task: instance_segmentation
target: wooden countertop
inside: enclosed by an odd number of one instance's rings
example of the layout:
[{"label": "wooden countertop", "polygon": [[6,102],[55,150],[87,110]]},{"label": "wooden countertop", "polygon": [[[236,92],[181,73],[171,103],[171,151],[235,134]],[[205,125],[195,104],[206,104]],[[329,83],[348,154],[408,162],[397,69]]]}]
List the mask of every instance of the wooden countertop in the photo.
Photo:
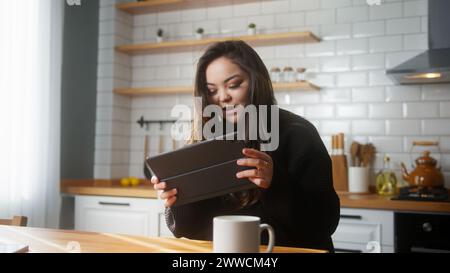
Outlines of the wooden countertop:
[{"label": "wooden countertop", "polygon": [[148,180],[141,180],[140,185],[135,187],[131,186],[125,187],[120,185],[120,180],[84,179],[80,180],[61,180],[61,193],[72,195],[87,195],[106,196],[127,197],[148,198],[157,199],[157,192],[153,188],[152,183]]},{"label": "wooden countertop", "polygon": [[[65,230],[47,229],[24,227],[0,226],[0,243],[20,244],[29,245],[29,252],[36,252],[43,253],[47,252],[54,253],[74,252],[91,253],[115,253],[113,252],[128,253],[212,253],[212,242],[172,238],[135,236],[104,233],[83,232],[79,231]],[[312,249],[283,247],[274,247],[273,253],[325,253],[326,251]],[[261,246],[261,251],[264,251],[265,246]]]},{"label": "wooden countertop", "polygon": [[[65,180],[61,181],[61,193],[73,195],[87,195],[108,196],[127,197],[150,198],[157,198],[157,193],[153,188],[151,182],[147,180],[142,180],[140,185],[136,187],[126,187],[120,186],[119,180],[105,180],[85,179],[83,180]],[[409,201],[392,200],[388,197],[379,196],[375,194],[351,194],[342,192],[338,192],[342,208],[356,208],[404,211],[423,212],[441,212],[450,213],[450,202]]]},{"label": "wooden countertop", "polygon": [[441,212],[450,213],[450,202],[413,201],[407,200],[393,200],[389,197],[380,196],[376,194],[353,194],[338,192],[339,197],[340,199],[341,207],[346,208],[356,208],[389,210],[402,211],[425,212]]}]

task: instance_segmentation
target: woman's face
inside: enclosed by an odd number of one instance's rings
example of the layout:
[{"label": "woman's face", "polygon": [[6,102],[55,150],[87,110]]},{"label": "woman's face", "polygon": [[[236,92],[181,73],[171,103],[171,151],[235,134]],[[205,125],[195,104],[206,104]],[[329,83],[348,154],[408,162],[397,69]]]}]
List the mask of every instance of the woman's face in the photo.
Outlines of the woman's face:
[{"label": "woman's face", "polygon": [[[225,119],[235,124],[239,118],[236,110],[234,107],[238,105],[246,106],[248,97],[249,87],[249,77],[240,67],[225,57],[220,57],[209,64],[206,70],[206,78],[208,91],[207,98],[208,104],[215,104],[222,108]],[[232,109],[227,110],[227,107]]]}]

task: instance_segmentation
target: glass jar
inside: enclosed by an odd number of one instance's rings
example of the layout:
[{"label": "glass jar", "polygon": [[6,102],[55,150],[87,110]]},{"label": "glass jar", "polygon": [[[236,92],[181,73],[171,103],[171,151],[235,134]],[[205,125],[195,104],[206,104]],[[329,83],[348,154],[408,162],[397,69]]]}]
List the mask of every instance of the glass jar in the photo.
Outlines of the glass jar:
[{"label": "glass jar", "polygon": [[305,81],[306,77],[305,78],[305,73],[306,69],[304,68],[299,67],[296,71],[297,71],[296,80],[300,82],[301,82]]},{"label": "glass jar", "polygon": [[283,70],[283,81],[286,82],[295,82],[295,73],[292,67],[285,67]]},{"label": "glass jar", "polygon": [[270,75],[271,81],[275,83],[280,82],[281,78],[280,80],[280,68],[276,67],[273,67],[270,71]]}]

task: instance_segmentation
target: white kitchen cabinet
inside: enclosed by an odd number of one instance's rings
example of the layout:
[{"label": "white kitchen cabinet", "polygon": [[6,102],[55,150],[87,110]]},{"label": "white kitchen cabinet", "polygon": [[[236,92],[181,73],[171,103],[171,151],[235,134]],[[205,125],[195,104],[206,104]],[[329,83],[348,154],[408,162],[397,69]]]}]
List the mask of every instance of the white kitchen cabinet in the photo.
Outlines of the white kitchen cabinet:
[{"label": "white kitchen cabinet", "polygon": [[164,215],[164,207],[161,201],[156,199],[95,196],[78,196],[75,197],[75,230],[112,233],[147,236],[159,236],[168,237],[173,236],[166,226]]},{"label": "white kitchen cabinet", "polygon": [[341,215],[339,224],[335,232],[332,236],[336,252],[371,252],[371,248],[367,249],[368,242],[378,242],[380,247],[380,252],[393,252],[394,238],[394,215],[393,211],[362,209],[353,209],[341,208]]}]

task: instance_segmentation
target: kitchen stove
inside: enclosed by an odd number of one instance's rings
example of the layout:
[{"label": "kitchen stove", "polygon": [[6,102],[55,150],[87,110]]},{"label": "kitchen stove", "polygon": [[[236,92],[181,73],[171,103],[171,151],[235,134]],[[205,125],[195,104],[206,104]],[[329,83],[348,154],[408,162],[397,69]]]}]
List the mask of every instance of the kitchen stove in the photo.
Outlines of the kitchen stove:
[{"label": "kitchen stove", "polygon": [[449,197],[448,190],[443,187],[421,187],[412,186],[408,187],[400,188],[400,192],[398,196],[392,198],[392,200],[404,200],[425,201],[446,201],[450,202]]}]

